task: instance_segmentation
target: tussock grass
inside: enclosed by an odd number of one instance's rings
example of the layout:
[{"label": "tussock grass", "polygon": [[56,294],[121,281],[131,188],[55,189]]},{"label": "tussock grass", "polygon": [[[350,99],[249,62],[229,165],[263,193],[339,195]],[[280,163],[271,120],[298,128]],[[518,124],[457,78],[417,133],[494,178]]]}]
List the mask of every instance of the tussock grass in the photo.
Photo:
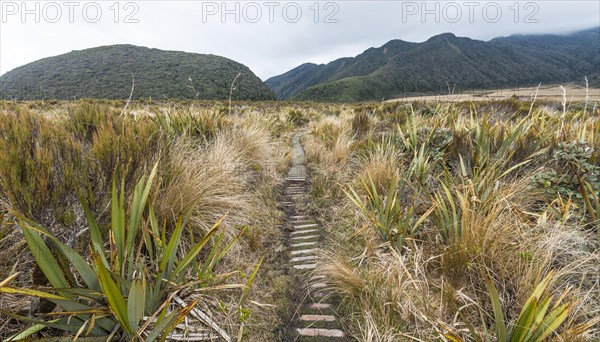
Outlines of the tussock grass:
[{"label": "tussock grass", "polygon": [[248,224],[249,214],[253,208],[251,185],[263,178],[274,175],[274,157],[268,132],[256,127],[248,127],[219,132],[209,145],[201,147],[182,139],[173,143],[169,154],[171,158],[169,168],[166,172],[168,176],[160,200],[159,206],[163,214],[175,218],[181,213],[191,212],[190,222],[202,232],[206,232],[218,219],[227,213],[226,226]]},{"label": "tussock grass", "polygon": [[396,182],[401,178],[400,171],[402,153],[393,141],[388,136],[379,141],[370,141],[366,150],[362,155],[357,158],[357,166],[360,170],[357,179],[364,179],[371,178],[379,193],[383,193],[389,189],[392,184]]},{"label": "tussock grass", "polygon": [[359,175],[357,179],[366,179],[371,178],[377,191],[378,192],[383,194],[395,183],[397,183],[400,177],[400,172],[398,166],[398,160],[395,158],[391,158],[388,156],[384,156],[376,154],[376,155],[369,156],[369,160],[365,164],[364,168]]},{"label": "tussock grass", "polygon": [[[548,292],[557,296],[567,292],[568,317],[552,335],[559,340],[592,340],[600,335],[597,318],[600,301],[597,236],[593,197],[600,187],[582,179],[596,179],[598,119],[575,108],[563,114],[558,106],[532,106],[515,100],[507,104],[482,103],[475,105],[461,104],[360,106],[355,112],[369,116],[371,129],[368,134],[360,135],[347,127],[359,127],[360,118],[347,113],[310,123],[313,137],[307,140],[307,153],[312,168],[316,170],[312,192],[321,207],[317,211],[336,242],[322,271],[331,281],[331,289],[340,300],[347,326],[357,339],[366,341],[427,340],[438,338],[440,333],[452,331],[457,340],[494,339],[498,316],[491,314],[493,307],[502,309],[508,327],[514,323],[537,285],[549,274]],[[397,181],[410,184],[397,197],[407,199],[396,212],[415,213],[412,223],[432,209],[431,214],[401,248],[377,236],[377,223],[364,217],[380,217],[384,210],[377,206],[355,206],[357,201],[375,191],[383,195]],[[325,187],[357,190],[354,196],[328,197],[329,201],[319,200]],[[361,191],[361,179],[373,179],[369,191]],[[388,231],[401,231],[405,221],[394,222]],[[494,302],[493,287],[497,292],[498,301]],[[353,234],[358,228],[363,234]]]},{"label": "tussock grass", "polygon": [[245,127],[224,131],[217,137],[216,142],[222,145],[231,145],[239,151],[242,164],[240,167],[244,168],[248,168],[268,174],[272,171],[273,165],[272,160],[274,153],[269,132],[262,128],[257,126],[245,126]]},{"label": "tussock grass", "polygon": [[[104,234],[110,230],[111,179],[125,179],[125,194],[130,194],[137,180],[158,162],[157,179],[149,197],[159,217],[171,226],[180,213],[190,213],[185,244],[197,242],[219,218],[226,214],[220,235],[208,242],[207,248],[231,246],[227,255],[210,266],[211,272],[245,278],[260,258],[265,257],[246,305],[239,305],[227,291],[195,292],[190,295],[235,337],[243,321],[243,340],[281,340],[277,332],[290,309],[285,299],[292,286],[283,269],[281,218],[276,198],[289,162],[289,139],[295,131],[305,132],[303,142],[312,178],[308,210],[314,211],[334,242],[325,254],[324,273],[333,297],[339,298],[344,325],[358,341],[430,340],[453,337],[457,340],[496,339],[501,311],[506,327],[513,327],[535,289],[548,280],[540,299],[553,295],[568,304],[567,316],[552,336],[557,340],[594,340],[600,336],[598,321],[600,297],[598,234],[594,197],[599,195],[600,127],[597,114],[575,104],[562,113],[562,106],[548,103],[531,104],[514,99],[507,102],[485,102],[477,103],[324,105],[300,103],[264,104],[232,103],[231,114],[227,104],[197,101],[158,103],[152,101],[134,102],[126,115],[120,115],[123,103],[105,101],[66,103],[9,103],[0,111],[0,229],[0,279],[11,274],[16,259],[22,268],[33,269],[33,259],[27,253],[13,214],[28,216],[87,257],[86,222],[78,197],[85,197]],[[345,191],[356,189],[354,198],[367,203],[371,197],[396,199],[389,225],[390,237],[404,231],[402,243],[379,234],[371,217],[386,218],[381,206],[369,204],[360,210]],[[21,296],[1,297],[0,308],[36,313],[36,303]],[[24,325],[0,315],[2,337]],[[23,274],[13,281],[21,286],[31,286],[31,275]],[[205,273],[202,281],[233,285],[229,278],[213,279]],[[414,227],[419,218],[424,218],[409,235],[401,227]],[[200,262],[216,254],[200,253]],[[360,182],[371,178],[368,188]]]},{"label": "tussock grass", "polygon": [[[157,164],[157,178],[150,192],[150,204],[155,208],[160,224],[166,219],[166,239],[180,216],[189,214],[181,256],[208,233],[213,224],[226,215],[221,227],[222,237],[218,233],[207,242],[208,250],[199,254],[198,263],[210,260],[210,267],[202,272],[201,283],[209,288],[211,292],[187,293],[185,300],[200,299],[198,306],[207,313],[232,336],[243,333],[243,339],[271,339],[275,326],[281,324],[270,309],[270,303],[279,301],[284,305],[286,283],[273,259],[275,252],[269,249],[278,230],[280,217],[275,200],[281,180],[280,172],[286,171],[286,148],[280,145],[276,150],[273,139],[294,129],[280,120],[282,112],[265,105],[260,116],[241,113],[229,115],[221,104],[197,102],[179,103],[134,102],[126,115],[120,115],[122,104],[108,101],[80,101],[32,107],[28,103],[3,106],[0,115],[0,159],[4,161],[0,167],[0,274],[2,281],[17,269],[34,269],[35,262],[27,251],[19,226],[13,223],[15,215],[22,215],[42,225],[49,233],[71,246],[90,262],[95,262],[88,252],[89,232],[79,199],[88,203],[102,233],[109,235],[111,231],[111,184],[113,179],[123,180],[123,203],[132,201],[129,197],[141,175],[149,173],[151,166]],[[263,264],[269,275],[258,273],[255,278],[261,289],[250,294],[250,289],[243,290],[244,303],[231,296],[235,278],[247,282],[257,262],[266,255],[271,259]],[[0,308],[24,315],[37,314],[40,305],[24,296],[2,295]],[[22,323],[0,314],[0,337],[5,338],[26,326]],[[32,285],[32,275],[25,271],[13,280],[13,285],[27,288]],[[278,278],[282,287],[276,290],[262,277]],[[266,306],[251,304],[258,297]],[[43,331],[42,336],[51,336],[53,331]],[[262,293],[280,293],[273,297]],[[275,129],[271,123],[281,123]],[[241,323],[245,324],[245,329],[239,329]]]},{"label": "tussock grass", "polygon": [[219,131],[231,127],[232,123],[229,117],[224,114],[224,110],[220,110],[219,107],[211,108],[207,108],[197,107],[193,105],[187,108],[181,108],[175,105],[164,107],[160,107],[157,114],[153,114],[153,119],[163,132],[172,137],[183,136],[203,142],[212,140]]},{"label": "tussock grass", "polygon": [[432,321],[444,311],[444,305],[436,292],[436,284],[432,284],[429,278],[427,269],[430,261],[426,260],[422,249],[412,244],[406,253],[401,254],[393,250],[378,249],[363,257],[351,260],[341,254],[333,254],[328,257],[328,262],[318,271],[327,277],[329,289],[333,295],[342,299],[341,310],[348,316],[344,324],[359,341],[394,341],[407,339],[406,331],[418,332],[410,337],[425,340],[433,339],[436,335]]},{"label": "tussock grass", "polygon": [[244,183],[236,169],[240,163],[239,153],[233,146],[217,141],[206,147],[200,148],[181,139],[171,146],[171,162],[168,170],[169,178],[164,184],[164,188],[157,204],[161,213],[175,219],[182,213],[191,213],[190,221],[195,228],[200,229],[200,235],[207,232],[214,222],[231,211],[233,215],[228,215],[228,220],[241,225],[246,221],[243,214],[247,207],[247,194],[244,194]]}]

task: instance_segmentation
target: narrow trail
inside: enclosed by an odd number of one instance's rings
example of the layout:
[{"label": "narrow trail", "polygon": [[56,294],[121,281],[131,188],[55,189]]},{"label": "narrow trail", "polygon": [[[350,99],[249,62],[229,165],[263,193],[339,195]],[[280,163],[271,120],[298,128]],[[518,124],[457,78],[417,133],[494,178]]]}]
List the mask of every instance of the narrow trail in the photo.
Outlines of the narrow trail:
[{"label": "narrow trail", "polygon": [[307,178],[307,170],[304,151],[300,141],[300,134],[293,137],[292,158],[292,165],[288,174],[282,203],[285,207],[286,217],[287,243],[289,254],[290,273],[293,282],[297,287],[298,298],[295,302],[295,311],[287,333],[287,341],[351,341],[342,329],[339,319],[334,310],[334,303],[325,291],[326,286],[326,279],[313,275],[312,271],[318,268],[322,245],[324,241],[322,228],[311,216],[299,209],[297,201],[306,193],[308,185]]}]

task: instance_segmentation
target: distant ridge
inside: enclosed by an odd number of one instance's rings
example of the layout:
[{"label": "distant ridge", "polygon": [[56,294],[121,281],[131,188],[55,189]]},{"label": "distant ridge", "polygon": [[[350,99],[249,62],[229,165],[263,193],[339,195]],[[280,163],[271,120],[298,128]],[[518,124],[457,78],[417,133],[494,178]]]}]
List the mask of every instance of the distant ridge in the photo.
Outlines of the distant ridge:
[{"label": "distant ridge", "polygon": [[49,99],[98,98],[121,99],[129,97],[133,73],[135,80],[134,98],[155,98],[210,99],[221,100],[229,98],[231,83],[240,72],[231,97],[236,100],[272,100],[275,96],[256,75],[247,67],[237,62],[220,56],[153,49],[130,45],[111,45],[70,52],[62,55],[42,59],[9,71],[0,78],[0,98],[7,99],[13,98],[30,100],[35,99]]},{"label": "distant ridge", "polygon": [[448,87],[458,90],[506,87],[576,81],[581,82],[586,75],[592,85],[600,85],[600,27],[563,35],[517,35],[496,38],[486,42],[456,36],[450,32],[435,36],[422,43],[413,43],[394,39],[378,48],[369,48],[358,56],[342,58],[327,64],[320,65],[308,63],[264,81],[279,99],[290,99],[341,102],[364,101],[388,99],[415,93],[447,91]]}]

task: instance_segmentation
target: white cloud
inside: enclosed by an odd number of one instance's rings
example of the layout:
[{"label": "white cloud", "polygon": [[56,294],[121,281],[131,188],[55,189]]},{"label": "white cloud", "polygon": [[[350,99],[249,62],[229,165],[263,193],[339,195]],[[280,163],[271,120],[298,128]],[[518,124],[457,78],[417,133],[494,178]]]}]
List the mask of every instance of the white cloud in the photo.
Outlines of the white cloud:
[{"label": "white cloud", "polygon": [[[423,41],[436,34],[447,32],[482,40],[517,33],[557,33],[577,30],[600,25],[600,1],[538,1],[528,2],[486,1],[326,1],[317,2],[309,1],[283,2],[261,1],[119,1],[116,8],[113,1],[27,1],[27,8],[22,7],[22,2],[1,0],[0,5],[0,74],[38,59],[94,46],[125,43],[164,49],[221,55],[245,64],[263,79],[286,71],[304,62],[325,63],[340,57],[357,55],[370,46],[380,46],[392,39]],[[98,6],[103,12],[96,23],[91,23]],[[56,7],[61,8],[62,14],[54,24],[48,22],[56,17]],[[123,23],[129,14],[138,23]],[[301,9],[302,15],[295,19],[297,7]],[[327,18],[338,23],[323,23]],[[38,14],[40,23],[34,22]],[[502,13],[496,16],[498,7]],[[257,9],[263,13],[259,18]]]}]

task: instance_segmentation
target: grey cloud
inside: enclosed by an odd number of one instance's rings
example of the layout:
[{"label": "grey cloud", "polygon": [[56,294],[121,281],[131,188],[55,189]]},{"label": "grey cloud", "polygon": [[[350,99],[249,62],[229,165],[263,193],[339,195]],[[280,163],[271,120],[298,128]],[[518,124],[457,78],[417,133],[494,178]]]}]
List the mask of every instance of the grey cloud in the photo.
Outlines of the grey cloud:
[{"label": "grey cloud", "polygon": [[[436,34],[447,32],[482,40],[518,33],[560,33],[600,25],[600,3],[596,1],[533,1],[534,8],[524,8],[524,2],[488,1],[477,2],[472,23],[468,19],[468,1],[332,1],[329,10],[337,6],[336,23],[323,23],[326,13],[324,6],[328,2],[320,2],[319,23],[314,22],[314,10],[310,9],[314,2],[296,1],[304,13],[297,23],[287,23],[281,11],[275,11],[274,23],[269,23],[265,5],[268,1],[254,1],[263,11],[263,17],[256,23],[249,23],[242,15],[238,24],[231,13],[223,23],[219,14],[203,17],[203,7],[221,2],[204,2],[137,1],[139,11],[135,16],[139,23],[114,23],[107,3],[101,3],[105,8],[102,19],[95,23],[76,20],[73,24],[63,20],[55,24],[24,22],[15,16],[0,24],[0,74],[40,58],[99,45],[126,43],[164,49],[221,55],[246,64],[262,79],[281,73],[304,62],[324,63],[340,57],[355,55],[372,46],[380,46],[392,39],[423,41]],[[496,23],[487,22],[480,10],[486,6],[491,7],[502,6],[502,15]],[[422,21],[421,10],[434,9],[437,2],[439,22],[435,20],[436,14],[431,12]],[[462,18],[453,24],[451,9],[459,7],[462,11]],[[533,9],[537,11],[533,17],[538,23],[524,23],[526,15]],[[518,20],[515,24],[515,10],[509,7],[519,4]],[[406,9],[418,8],[419,12],[408,16]],[[251,2],[238,2],[241,9]],[[287,3],[280,2],[276,9],[282,9]],[[227,5],[233,8],[235,2],[229,1]],[[121,21],[126,13],[121,9]],[[2,1],[3,6],[10,1]],[[90,1],[82,1],[82,6]],[[448,12],[440,13],[445,8]]]}]

